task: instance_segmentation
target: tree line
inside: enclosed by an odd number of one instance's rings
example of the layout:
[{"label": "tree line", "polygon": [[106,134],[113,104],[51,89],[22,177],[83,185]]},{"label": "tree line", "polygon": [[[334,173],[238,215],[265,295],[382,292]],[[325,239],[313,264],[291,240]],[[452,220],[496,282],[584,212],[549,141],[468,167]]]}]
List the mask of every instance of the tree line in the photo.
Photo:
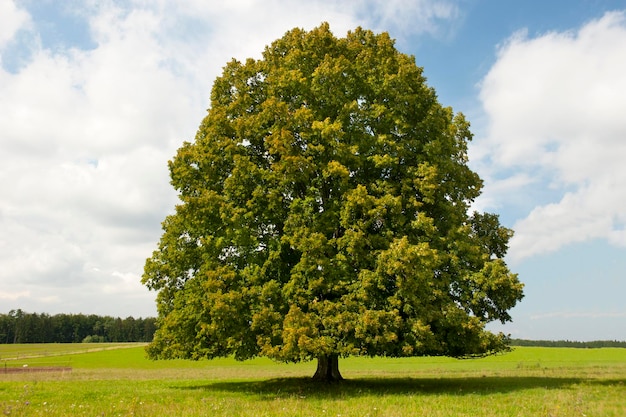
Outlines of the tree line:
[{"label": "tree line", "polygon": [[600,348],[613,347],[626,348],[626,341],[608,340],[604,340],[583,342],[579,341],[559,340],[555,341],[547,340],[535,340],[511,339],[510,344],[512,346],[552,347],[560,347],[583,348]]},{"label": "tree line", "polygon": [[8,314],[0,314],[0,344],[21,343],[68,343],[91,342],[150,342],[156,329],[156,318],[138,318],[128,317],[123,319],[118,317],[77,314],[61,314],[51,315],[44,313],[28,313],[20,309],[8,311]]}]

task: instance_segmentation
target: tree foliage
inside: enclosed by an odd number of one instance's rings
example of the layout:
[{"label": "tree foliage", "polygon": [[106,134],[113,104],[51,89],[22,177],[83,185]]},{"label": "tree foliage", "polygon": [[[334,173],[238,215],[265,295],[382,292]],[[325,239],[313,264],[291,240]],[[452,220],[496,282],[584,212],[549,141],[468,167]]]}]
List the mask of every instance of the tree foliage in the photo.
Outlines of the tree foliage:
[{"label": "tree foliage", "polygon": [[468,213],[471,202],[481,193],[482,179],[467,166],[467,143],[472,139],[467,120],[440,104],[412,57],[398,52],[387,33],[377,34],[359,28],[344,38],[336,38],[325,24],[311,31],[294,29],[265,49],[262,59],[228,63],[212,88],[211,106],[192,143],[184,143],[170,163],[171,182],[181,197],[174,213],[165,219],[159,247],[146,262],[143,283],[158,292],[159,327],[148,353],[155,358],[209,358],[233,354],[239,360],[261,355],[285,362],[355,355],[411,356],[416,355],[481,355],[505,349],[506,337],[485,331],[486,322],[511,320],[508,312],[522,297],[522,285],[503,261],[511,231],[501,226],[495,214]]}]

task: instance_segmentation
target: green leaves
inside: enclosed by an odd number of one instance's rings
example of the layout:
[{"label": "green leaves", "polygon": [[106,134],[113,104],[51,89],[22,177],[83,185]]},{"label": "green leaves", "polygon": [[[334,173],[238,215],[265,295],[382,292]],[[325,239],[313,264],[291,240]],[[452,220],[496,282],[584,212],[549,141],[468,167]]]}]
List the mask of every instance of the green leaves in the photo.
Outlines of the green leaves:
[{"label": "green leaves", "polygon": [[457,356],[483,354],[504,348],[503,338],[486,332],[483,325],[490,320],[511,320],[507,312],[522,298],[522,286],[502,261],[512,232],[500,226],[496,215],[466,213],[483,186],[479,177],[467,167],[467,143],[471,138],[468,121],[437,103],[435,92],[427,85],[413,58],[397,52],[389,36],[358,29],[341,39],[335,38],[326,24],[309,32],[294,29],[265,49],[262,60],[228,63],[212,89],[210,110],[200,126],[194,142],[183,144],[169,165],[173,185],[182,201],[163,223],[164,232],[157,249],[146,263],[142,282],[158,292],[159,329],[148,351],[153,358],[234,356],[241,359],[262,355],[289,362],[336,355],[408,355],[441,354]]}]

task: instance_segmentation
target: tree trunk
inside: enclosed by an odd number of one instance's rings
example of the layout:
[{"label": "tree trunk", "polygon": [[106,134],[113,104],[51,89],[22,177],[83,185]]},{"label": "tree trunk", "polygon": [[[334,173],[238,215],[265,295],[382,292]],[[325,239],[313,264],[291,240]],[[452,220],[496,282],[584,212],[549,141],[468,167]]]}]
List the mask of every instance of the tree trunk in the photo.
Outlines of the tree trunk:
[{"label": "tree trunk", "polygon": [[339,372],[338,361],[338,355],[334,354],[329,355],[323,355],[318,358],[317,369],[314,376],[313,375],[313,380],[327,382],[341,381],[343,378]]}]

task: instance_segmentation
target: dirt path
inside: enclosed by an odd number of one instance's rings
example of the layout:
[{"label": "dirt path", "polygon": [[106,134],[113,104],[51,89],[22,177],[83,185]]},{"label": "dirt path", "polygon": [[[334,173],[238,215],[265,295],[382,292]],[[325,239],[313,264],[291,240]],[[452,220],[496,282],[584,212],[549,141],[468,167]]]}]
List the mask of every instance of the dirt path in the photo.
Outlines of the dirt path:
[{"label": "dirt path", "polygon": [[28,373],[53,372],[72,372],[72,367],[52,366],[35,366],[33,367],[8,367],[0,368],[0,374],[5,374]]}]

